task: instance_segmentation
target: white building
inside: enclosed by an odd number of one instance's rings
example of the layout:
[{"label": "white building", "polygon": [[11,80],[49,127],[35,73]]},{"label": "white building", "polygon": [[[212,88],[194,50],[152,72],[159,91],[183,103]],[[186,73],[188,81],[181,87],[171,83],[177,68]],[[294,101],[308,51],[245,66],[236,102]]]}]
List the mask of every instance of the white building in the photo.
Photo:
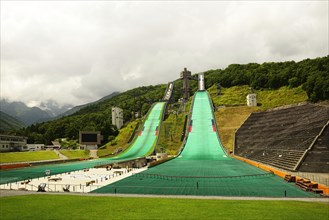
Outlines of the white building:
[{"label": "white building", "polygon": [[120,129],[123,125],[123,110],[117,107],[113,107],[112,110],[112,123],[114,126],[115,124],[118,129]]},{"label": "white building", "polygon": [[18,136],[8,135],[2,135],[1,133],[0,138],[0,150],[1,152],[10,151],[22,151],[24,146],[26,146],[27,142],[27,137]]},{"label": "white building", "polygon": [[248,94],[246,98],[247,98],[247,106],[251,107],[256,106],[257,106],[257,99],[256,94]]},{"label": "white building", "polygon": [[23,147],[22,151],[37,151],[42,150],[46,147],[45,146],[44,144],[25,144],[27,145]]}]

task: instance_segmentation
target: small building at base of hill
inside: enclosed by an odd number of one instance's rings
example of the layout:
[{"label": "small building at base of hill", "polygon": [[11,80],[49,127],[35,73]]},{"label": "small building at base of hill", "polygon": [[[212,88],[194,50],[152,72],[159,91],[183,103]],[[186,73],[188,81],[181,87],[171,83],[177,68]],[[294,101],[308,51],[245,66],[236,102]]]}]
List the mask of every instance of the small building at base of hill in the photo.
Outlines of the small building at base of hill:
[{"label": "small building at base of hill", "polygon": [[26,146],[28,137],[18,136],[8,135],[0,134],[0,152],[19,151],[23,151],[23,147]]},{"label": "small building at base of hill", "polygon": [[100,132],[101,131],[79,131],[79,139],[80,149],[85,150],[96,150],[103,139],[103,137]]},{"label": "small building at base of hill", "polygon": [[257,106],[257,98],[256,94],[249,94],[246,96],[247,102],[247,106],[252,107]]},{"label": "small building at base of hill", "polygon": [[25,144],[27,145],[23,147],[22,151],[36,151],[43,150],[45,149],[45,145],[43,144]]}]

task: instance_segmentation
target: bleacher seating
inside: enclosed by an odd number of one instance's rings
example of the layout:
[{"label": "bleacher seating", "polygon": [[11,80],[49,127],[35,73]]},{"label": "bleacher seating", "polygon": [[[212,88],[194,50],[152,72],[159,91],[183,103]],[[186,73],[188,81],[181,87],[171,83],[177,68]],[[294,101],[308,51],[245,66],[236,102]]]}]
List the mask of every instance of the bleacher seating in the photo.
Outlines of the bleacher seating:
[{"label": "bleacher seating", "polygon": [[[239,156],[288,170],[294,170],[303,155],[329,120],[329,107],[311,104],[306,104],[283,109],[253,113],[236,132],[234,153]],[[319,157],[316,149],[323,149],[320,151],[324,153],[323,142],[329,142],[319,140],[318,147],[314,146],[313,154],[315,159]],[[329,154],[329,147],[326,146],[326,153]]]},{"label": "bleacher seating", "polygon": [[329,126],[326,126],[324,130],[317,140],[316,141],[312,149],[308,153],[305,159],[302,163],[299,169],[299,171],[306,172],[314,172],[316,171],[322,173],[329,173]]}]

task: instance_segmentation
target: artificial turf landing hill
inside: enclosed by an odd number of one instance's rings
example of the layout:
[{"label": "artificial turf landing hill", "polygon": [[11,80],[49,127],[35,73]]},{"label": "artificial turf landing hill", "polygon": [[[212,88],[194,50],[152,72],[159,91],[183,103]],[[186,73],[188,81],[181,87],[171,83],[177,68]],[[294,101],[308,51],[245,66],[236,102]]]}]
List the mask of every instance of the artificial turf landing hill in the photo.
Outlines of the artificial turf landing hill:
[{"label": "artificial turf landing hill", "polygon": [[193,102],[191,120],[189,124],[190,128],[186,144],[180,155],[176,158],[167,162],[151,168],[143,172],[96,190],[92,192],[99,193],[119,193],[142,194],[161,194],[186,195],[236,196],[289,197],[312,197],[317,195],[305,192],[286,182],[273,174],[231,158],[226,155],[216,131],[217,129],[214,119],[212,108],[208,92],[200,91],[195,94]]}]

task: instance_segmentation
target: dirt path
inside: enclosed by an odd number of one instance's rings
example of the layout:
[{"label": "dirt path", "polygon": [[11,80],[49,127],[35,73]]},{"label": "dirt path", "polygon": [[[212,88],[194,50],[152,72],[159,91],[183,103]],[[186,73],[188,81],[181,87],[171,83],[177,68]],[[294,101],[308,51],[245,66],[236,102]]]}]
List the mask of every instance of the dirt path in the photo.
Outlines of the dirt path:
[{"label": "dirt path", "polygon": [[99,150],[90,150],[90,157],[93,158],[97,159],[98,158],[97,151]]},{"label": "dirt path", "polygon": [[64,155],[60,153],[60,151],[54,149],[54,151],[60,158],[61,159],[65,160],[69,158]]}]

